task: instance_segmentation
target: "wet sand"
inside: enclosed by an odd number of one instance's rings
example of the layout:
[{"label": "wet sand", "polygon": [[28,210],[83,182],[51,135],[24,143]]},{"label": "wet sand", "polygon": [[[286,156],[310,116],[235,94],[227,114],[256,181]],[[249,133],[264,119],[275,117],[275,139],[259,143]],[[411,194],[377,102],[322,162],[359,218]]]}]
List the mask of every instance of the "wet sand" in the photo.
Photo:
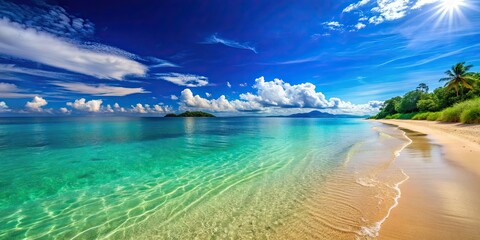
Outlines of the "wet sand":
[{"label": "wet sand", "polygon": [[478,185],[480,181],[480,136],[480,125],[447,124],[422,121],[388,120],[379,122],[396,125],[406,132],[412,143],[403,150],[395,164],[403,169],[410,179],[401,185],[402,194],[398,205],[392,212],[390,216],[382,226],[379,235],[379,239],[478,239],[480,235],[480,189]]},{"label": "wet sand", "polygon": [[446,159],[464,167],[466,171],[473,172],[480,178],[480,124],[470,124],[472,125],[453,123],[445,123],[428,121],[408,120],[376,120],[379,122],[396,125],[403,128],[422,133],[427,134],[437,143],[443,146],[442,151]]}]

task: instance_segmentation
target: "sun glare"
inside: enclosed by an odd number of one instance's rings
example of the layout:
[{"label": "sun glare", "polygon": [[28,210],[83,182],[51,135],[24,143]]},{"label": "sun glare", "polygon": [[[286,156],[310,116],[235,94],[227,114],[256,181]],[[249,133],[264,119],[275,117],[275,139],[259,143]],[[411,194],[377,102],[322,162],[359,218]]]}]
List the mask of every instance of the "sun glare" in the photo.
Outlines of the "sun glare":
[{"label": "sun glare", "polygon": [[441,2],[441,6],[443,10],[450,11],[458,10],[461,5],[463,5],[464,0],[442,0]]},{"label": "sun glare", "polygon": [[468,0],[437,0],[438,2],[436,9],[436,11],[432,16],[432,18],[437,18],[436,22],[435,27],[439,27],[443,25],[449,29],[453,29],[453,26],[469,21],[467,20],[462,10],[471,9],[473,9],[471,5],[468,2]]}]

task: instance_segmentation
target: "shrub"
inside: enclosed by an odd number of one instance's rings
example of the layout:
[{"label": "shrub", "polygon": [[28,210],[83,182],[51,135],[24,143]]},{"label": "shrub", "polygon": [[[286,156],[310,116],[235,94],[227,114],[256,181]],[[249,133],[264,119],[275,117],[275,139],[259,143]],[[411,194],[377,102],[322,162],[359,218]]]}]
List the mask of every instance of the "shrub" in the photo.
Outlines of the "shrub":
[{"label": "shrub", "polygon": [[446,109],[441,112],[440,120],[446,122],[460,122],[460,114],[461,114],[463,109],[459,107],[451,107]]},{"label": "shrub", "polygon": [[439,120],[439,119],[441,115],[441,113],[439,112],[430,112],[427,117],[427,120],[430,121],[435,121]]},{"label": "shrub", "polygon": [[[411,119],[418,113],[413,112],[415,113],[404,113],[398,114],[397,120],[398,119]],[[395,115],[397,115],[396,113]]]},{"label": "shrub", "polygon": [[[468,111],[470,113],[465,113],[465,116],[468,121],[476,121],[475,117],[476,115],[477,110],[475,110],[480,108],[480,98],[476,98],[478,99],[474,99],[455,104],[454,106],[444,109],[441,113],[439,120],[447,122],[464,122],[461,118],[464,112]],[[468,110],[473,110],[471,111]]]},{"label": "shrub", "polygon": [[400,114],[396,114],[392,115],[388,115],[384,118],[387,119],[397,119],[395,117],[399,115]]},{"label": "shrub", "polygon": [[429,112],[425,112],[423,113],[418,113],[411,118],[414,120],[426,120],[429,114]]},{"label": "shrub", "polygon": [[475,107],[477,108],[469,109],[463,111],[460,117],[461,122],[464,123],[470,124],[477,123],[477,124],[480,123],[480,106]]}]

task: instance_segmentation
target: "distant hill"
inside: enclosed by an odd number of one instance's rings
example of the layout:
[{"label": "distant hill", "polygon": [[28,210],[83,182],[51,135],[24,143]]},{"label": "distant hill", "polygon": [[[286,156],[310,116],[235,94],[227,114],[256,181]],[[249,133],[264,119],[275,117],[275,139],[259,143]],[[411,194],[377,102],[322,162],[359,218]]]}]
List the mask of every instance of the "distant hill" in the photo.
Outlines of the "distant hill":
[{"label": "distant hill", "polygon": [[370,116],[361,116],[345,114],[333,114],[317,111],[315,111],[317,110],[306,113],[299,113],[286,116],[277,116],[275,117],[280,117],[299,118],[366,118]]},{"label": "distant hill", "polygon": [[187,111],[183,113],[176,115],[178,114],[168,114],[164,116],[166,117],[215,117],[215,116],[209,113],[199,111],[195,111],[189,112],[191,111]]}]

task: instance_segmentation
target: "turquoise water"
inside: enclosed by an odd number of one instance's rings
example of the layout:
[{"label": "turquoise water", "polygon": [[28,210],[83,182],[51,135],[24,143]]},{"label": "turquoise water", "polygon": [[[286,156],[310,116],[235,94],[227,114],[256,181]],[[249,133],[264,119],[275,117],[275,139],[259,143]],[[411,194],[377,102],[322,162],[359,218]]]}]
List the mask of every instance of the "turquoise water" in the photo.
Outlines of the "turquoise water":
[{"label": "turquoise water", "polygon": [[350,158],[350,149],[366,139],[379,138],[378,132],[372,131],[372,124],[356,119],[223,118],[203,119],[195,118],[175,119],[153,118],[4,118],[0,120],[0,239],[43,238],[73,239],[166,238],[172,239],[215,238],[266,238],[274,236],[301,212],[312,193],[329,181],[329,177]]}]

